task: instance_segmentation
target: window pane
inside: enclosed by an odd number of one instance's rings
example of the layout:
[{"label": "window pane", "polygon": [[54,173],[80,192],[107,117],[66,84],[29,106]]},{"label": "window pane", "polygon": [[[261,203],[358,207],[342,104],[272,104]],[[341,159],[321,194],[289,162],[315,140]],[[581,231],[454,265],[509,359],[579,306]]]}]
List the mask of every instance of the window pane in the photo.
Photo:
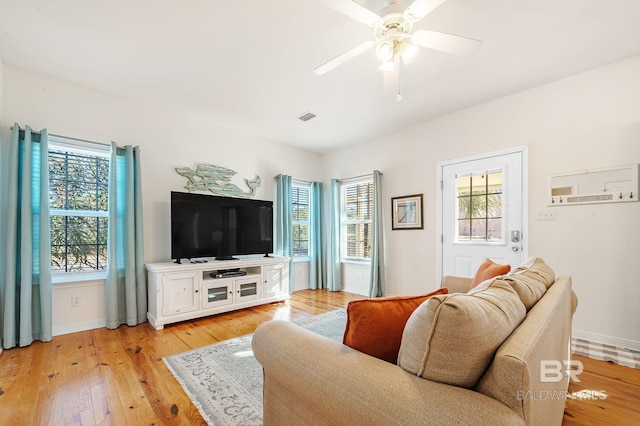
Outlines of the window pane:
[{"label": "window pane", "polygon": [[503,187],[503,171],[497,171],[487,174],[487,193],[492,194],[498,193],[502,193]]},{"label": "window pane", "polygon": [[470,211],[472,219],[476,219],[485,218],[487,213],[486,208],[487,207],[486,200],[486,195],[481,195],[479,196],[472,196],[471,208]]},{"label": "window pane", "polygon": [[341,255],[347,258],[351,258],[370,259],[372,235],[373,181],[361,181],[361,182],[343,185],[342,196],[342,213],[341,222],[343,233],[343,240],[344,246]]},{"label": "window pane", "polygon": [[[51,209],[72,211],[89,211],[108,212],[108,192],[109,162],[108,158],[79,152],[69,149],[52,148],[48,154],[49,182],[50,188],[49,197]],[[53,215],[51,219],[51,267],[53,273],[78,272],[86,272],[106,269],[107,217]]]},{"label": "window pane", "polygon": [[502,170],[456,177],[457,199],[457,241],[502,241],[502,209],[503,175]]},{"label": "window pane", "polygon": [[472,219],[471,224],[472,228],[471,229],[471,239],[475,241],[478,240],[486,240],[486,220],[482,219]]},{"label": "window pane", "polygon": [[346,226],[347,236],[346,234],[347,244],[346,255],[347,257],[370,258],[370,254],[372,235],[372,225],[365,223],[363,224],[350,224]]},{"label": "window pane", "polygon": [[497,194],[495,195],[489,195],[487,198],[487,218],[502,218],[502,194]]},{"label": "window pane", "polygon": [[108,197],[108,159],[101,157],[57,151],[49,151],[49,161],[50,207],[54,209],[107,211]]},{"label": "window pane", "polygon": [[309,256],[309,251],[308,247],[309,245],[309,238],[308,234],[309,230],[309,226],[305,224],[294,224],[292,227],[292,240],[293,248],[292,246],[293,256]]},{"label": "window pane", "polygon": [[372,214],[371,210],[373,195],[373,186],[372,181],[358,184],[347,186],[345,192],[345,202],[344,204],[345,210],[344,214],[347,220],[371,220]]},{"label": "window pane", "polygon": [[458,219],[462,219],[470,217],[470,209],[471,197],[466,196],[462,196],[458,198]]},{"label": "window pane", "polygon": [[309,221],[309,187],[292,186],[292,220],[297,221]]},{"label": "window pane", "polygon": [[496,219],[487,219],[487,241],[502,241],[502,218],[498,218]]},{"label": "window pane", "polygon": [[292,229],[292,248],[293,256],[309,256],[309,187],[293,185],[291,189],[292,217],[293,224]]},{"label": "window pane", "polygon": [[457,240],[460,241],[466,240],[467,241],[471,239],[471,221],[467,219],[461,219],[457,221]]},{"label": "window pane", "polygon": [[76,272],[102,270],[106,269],[107,218],[102,217],[70,216],[51,216],[51,260],[52,272],[56,273],[63,272]]}]

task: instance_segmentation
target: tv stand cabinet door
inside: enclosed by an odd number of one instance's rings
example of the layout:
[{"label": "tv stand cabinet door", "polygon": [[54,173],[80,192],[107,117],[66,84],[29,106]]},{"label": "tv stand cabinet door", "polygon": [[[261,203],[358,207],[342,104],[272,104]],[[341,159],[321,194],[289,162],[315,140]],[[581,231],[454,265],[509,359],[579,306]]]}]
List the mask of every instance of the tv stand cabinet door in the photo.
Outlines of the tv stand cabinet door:
[{"label": "tv stand cabinet door", "polygon": [[289,283],[288,262],[283,262],[283,263],[276,265],[263,266],[264,296],[265,299],[283,299],[287,297],[289,293]]},{"label": "tv stand cabinet door", "polygon": [[234,298],[233,289],[234,281],[231,279],[216,279],[214,280],[204,280],[203,287],[203,292],[202,307],[205,309],[229,305],[233,304],[233,296]]},{"label": "tv stand cabinet door", "polygon": [[162,287],[163,299],[162,314],[166,316],[179,314],[192,311],[196,311],[200,309],[200,271],[188,271],[190,272],[169,273],[162,275]]},{"label": "tv stand cabinet door", "polygon": [[237,303],[241,303],[245,301],[257,300],[262,298],[261,284],[261,280],[259,275],[252,277],[237,279],[235,281],[235,290],[236,292],[234,302]]}]

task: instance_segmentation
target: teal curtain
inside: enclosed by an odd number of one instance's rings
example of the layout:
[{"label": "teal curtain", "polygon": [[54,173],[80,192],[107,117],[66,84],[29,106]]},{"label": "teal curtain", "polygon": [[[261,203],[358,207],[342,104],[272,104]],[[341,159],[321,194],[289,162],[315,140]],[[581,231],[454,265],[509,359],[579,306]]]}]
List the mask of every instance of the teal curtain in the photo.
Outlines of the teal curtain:
[{"label": "teal curtain", "polygon": [[384,296],[385,288],[384,244],[383,237],[383,214],[381,180],[382,174],[376,170],[373,173],[373,191],[372,228],[371,263],[369,298]]},{"label": "teal curtain", "polygon": [[143,227],[140,148],[128,146],[119,149],[112,141],[109,171],[109,190],[107,259],[106,304],[107,328],[113,329],[122,324],[133,326],[146,321],[147,305],[147,291],[145,273],[143,247]]},{"label": "teal curtain", "polygon": [[[276,182],[276,186],[274,208],[274,255],[292,258],[292,215],[291,192],[291,176],[281,174],[275,177]],[[293,272],[292,263],[290,259],[289,266],[289,274],[288,278],[289,286],[289,292],[293,293],[293,279],[292,281]]]},{"label": "teal curtain", "polygon": [[327,287],[330,291],[338,291],[342,290],[341,273],[340,242],[340,203],[341,181],[333,178],[330,183],[329,218],[328,240],[327,245]]},{"label": "teal curtain", "polygon": [[22,132],[16,122],[13,127],[9,147],[8,157],[4,164],[9,167],[5,198],[6,212],[1,215],[6,217],[4,237],[1,255],[5,261],[5,268],[0,285],[0,298],[2,309],[0,318],[2,347],[6,349],[18,346],[28,346],[35,340],[47,342],[52,340],[52,288],[51,277],[48,163],[48,138],[47,129],[35,134],[28,125]]},{"label": "teal curtain", "polygon": [[309,194],[310,206],[309,219],[310,223],[309,236],[309,252],[310,260],[309,264],[310,276],[310,289],[320,289],[325,288],[325,260],[323,243],[325,239],[323,230],[322,221],[323,217],[322,212],[324,207],[323,202],[323,182],[311,182]]}]

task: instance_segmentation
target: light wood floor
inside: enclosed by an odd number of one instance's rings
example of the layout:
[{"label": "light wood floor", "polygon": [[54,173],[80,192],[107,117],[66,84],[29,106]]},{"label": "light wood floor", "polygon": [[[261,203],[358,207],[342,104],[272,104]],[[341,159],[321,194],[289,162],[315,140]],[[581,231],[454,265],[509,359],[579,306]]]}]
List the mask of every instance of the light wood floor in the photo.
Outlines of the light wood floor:
[{"label": "light wood floor", "polygon": [[[163,363],[162,357],[253,332],[260,323],[276,318],[295,321],[345,306],[349,301],[363,298],[355,294],[305,290],[295,293],[289,302],[271,304],[168,326],[159,333],[146,323],[134,328],[123,326],[114,331],[100,329],[60,336],[45,344],[37,342],[29,347],[6,350],[0,356],[0,423],[8,425],[154,425],[204,424],[202,417]],[[583,382],[570,384],[569,392],[585,389],[604,390],[608,398],[601,400],[568,400],[563,425],[640,424],[640,371],[599,361],[576,357],[585,363],[585,372],[579,377]]]}]

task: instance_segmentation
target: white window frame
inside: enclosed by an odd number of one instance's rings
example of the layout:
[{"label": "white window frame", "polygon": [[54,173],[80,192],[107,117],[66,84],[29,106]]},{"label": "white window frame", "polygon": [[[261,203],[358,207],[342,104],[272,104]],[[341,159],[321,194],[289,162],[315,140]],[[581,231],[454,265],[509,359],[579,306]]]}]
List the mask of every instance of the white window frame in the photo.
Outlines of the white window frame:
[{"label": "white window frame", "polygon": [[[292,259],[294,262],[299,261],[310,261],[310,249],[309,245],[311,238],[310,214],[309,214],[306,221],[302,220],[293,220],[293,214],[292,217],[292,231],[294,225],[307,225],[308,232],[307,249],[307,255],[297,255],[293,254]],[[311,186],[309,182],[297,180],[292,180],[292,190],[294,186],[295,187],[306,188],[308,195],[308,204],[307,206],[310,213],[312,207],[311,204]],[[293,204],[293,194],[292,196],[292,206]],[[292,234],[293,237],[293,231]]]},{"label": "white window frame", "polygon": [[[373,185],[373,175],[367,175],[356,178],[342,180],[341,188],[340,209],[340,234],[341,238],[340,245],[340,258],[342,263],[351,263],[370,264],[371,259],[369,258],[350,256],[347,255],[347,225],[354,224],[368,224],[373,225],[372,220],[348,220],[346,216],[346,197],[347,189],[350,187],[363,184],[369,184]],[[370,210],[374,207],[373,206],[369,206]]]},{"label": "white window frame", "polygon": [[[49,135],[48,151],[64,151],[82,155],[87,155],[100,157],[110,159],[111,146],[103,144],[58,136]],[[60,283],[106,279],[108,265],[105,265],[105,269],[100,271],[58,272],[52,275],[52,283]],[[50,208],[50,217],[55,216],[61,216],[108,217],[108,211],[81,210],[56,209]]]}]

